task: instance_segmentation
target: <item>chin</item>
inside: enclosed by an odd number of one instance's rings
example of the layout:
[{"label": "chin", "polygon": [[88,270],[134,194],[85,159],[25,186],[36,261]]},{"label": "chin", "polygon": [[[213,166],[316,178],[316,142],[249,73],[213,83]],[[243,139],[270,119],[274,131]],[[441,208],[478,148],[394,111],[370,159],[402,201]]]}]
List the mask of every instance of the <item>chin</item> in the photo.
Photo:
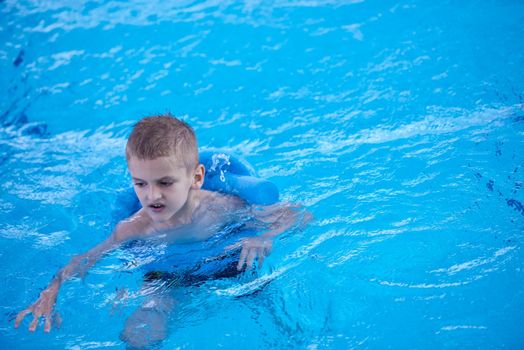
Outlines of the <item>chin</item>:
[{"label": "chin", "polygon": [[172,214],[164,213],[159,214],[157,213],[152,213],[150,212],[148,213],[153,222],[160,223],[167,222],[172,216]]}]

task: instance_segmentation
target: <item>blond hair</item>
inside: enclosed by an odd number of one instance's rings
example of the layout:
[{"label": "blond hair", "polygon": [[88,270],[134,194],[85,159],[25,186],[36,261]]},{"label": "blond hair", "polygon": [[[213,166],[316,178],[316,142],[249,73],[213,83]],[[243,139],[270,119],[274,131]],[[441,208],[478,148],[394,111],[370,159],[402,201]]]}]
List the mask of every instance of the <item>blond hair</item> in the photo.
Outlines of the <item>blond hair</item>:
[{"label": "blond hair", "polygon": [[142,160],[151,160],[161,157],[174,155],[183,162],[188,170],[193,170],[198,164],[198,149],[196,137],[193,129],[186,123],[169,114],[154,116],[146,117],[140,120],[134,127],[128,139],[126,147],[126,159],[129,160],[132,156]]}]

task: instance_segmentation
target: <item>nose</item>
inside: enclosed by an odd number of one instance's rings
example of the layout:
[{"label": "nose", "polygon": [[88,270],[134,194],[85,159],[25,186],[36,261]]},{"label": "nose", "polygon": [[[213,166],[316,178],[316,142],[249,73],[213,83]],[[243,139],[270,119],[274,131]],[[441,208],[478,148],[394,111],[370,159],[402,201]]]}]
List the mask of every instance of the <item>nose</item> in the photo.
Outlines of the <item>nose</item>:
[{"label": "nose", "polygon": [[157,186],[153,185],[150,185],[149,188],[148,192],[148,196],[150,201],[154,201],[160,199],[162,195],[160,190]]}]

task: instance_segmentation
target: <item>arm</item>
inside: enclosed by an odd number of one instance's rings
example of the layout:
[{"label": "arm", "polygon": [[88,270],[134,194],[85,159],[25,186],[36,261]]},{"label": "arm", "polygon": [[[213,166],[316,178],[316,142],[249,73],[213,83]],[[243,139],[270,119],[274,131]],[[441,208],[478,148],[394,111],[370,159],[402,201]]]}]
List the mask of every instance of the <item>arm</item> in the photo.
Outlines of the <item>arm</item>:
[{"label": "arm", "polygon": [[262,235],[241,240],[242,249],[237,267],[239,272],[245,264],[246,269],[250,269],[255,259],[258,259],[258,268],[262,267],[265,257],[271,253],[273,239],[279,235],[293,227],[302,228],[312,219],[312,215],[307,210],[296,204],[278,204],[264,207],[262,206],[253,206],[252,213],[254,218],[258,224],[257,226],[261,225],[267,229]]},{"label": "arm", "polygon": [[48,333],[51,329],[53,309],[61,286],[65,281],[74,276],[84,276],[87,271],[91,267],[105,254],[114,249],[122,243],[125,238],[125,225],[119,224],[111,236],[85,253],[80,255],[74,256],[66,266],[59,270],[47,287],[40,293],[39,297],[32,305],[18,313],[15,323],[15,328],[17,328],[28,313],[33,313],[33,319],[29,327],[29,331],[35,331],[37,327],[40,317],[44,317],[45,321],[44,331]]}]

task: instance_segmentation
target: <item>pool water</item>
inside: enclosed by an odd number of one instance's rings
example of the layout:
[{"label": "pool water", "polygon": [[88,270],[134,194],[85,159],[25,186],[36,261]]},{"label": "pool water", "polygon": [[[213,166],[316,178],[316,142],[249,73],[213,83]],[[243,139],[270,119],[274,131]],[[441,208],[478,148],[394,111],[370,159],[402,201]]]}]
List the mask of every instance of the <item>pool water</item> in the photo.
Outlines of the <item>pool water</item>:
[{"label": "pool water", "polygon": [[[316,217],[305,230],[287,233],[275,242],[273,252],[259,273],[211,281],[185,290],[170,321],[170,334],[159,349],[251,348],[344,349],[523,348],[524,270],[524,152],[524,3],[520,1],[263,1],[111,1],[0,1],[0,178],[0,263],[2,282],[0,293],[0,349],[125,349],[118,337],[126,318],[141,304],[141,270],[132,267],[133,257],[125,248],[114,252],[98,263],[86,277],[64,284],[56,306],[63,320],[60,330],[28,332],[29,317],[19,329],[13,328],[15,314],[33,302],[58,269],[72,257],[101,241],[112,230],[118,195],[130,188],[123,151],[132,124],[145,115],[170,111],[195,127],[202,149],[223,148],[248,160],[262,176],[277,184],[283,201],[302,203]],[[126,289],[128,299],[115,300]]]}]

